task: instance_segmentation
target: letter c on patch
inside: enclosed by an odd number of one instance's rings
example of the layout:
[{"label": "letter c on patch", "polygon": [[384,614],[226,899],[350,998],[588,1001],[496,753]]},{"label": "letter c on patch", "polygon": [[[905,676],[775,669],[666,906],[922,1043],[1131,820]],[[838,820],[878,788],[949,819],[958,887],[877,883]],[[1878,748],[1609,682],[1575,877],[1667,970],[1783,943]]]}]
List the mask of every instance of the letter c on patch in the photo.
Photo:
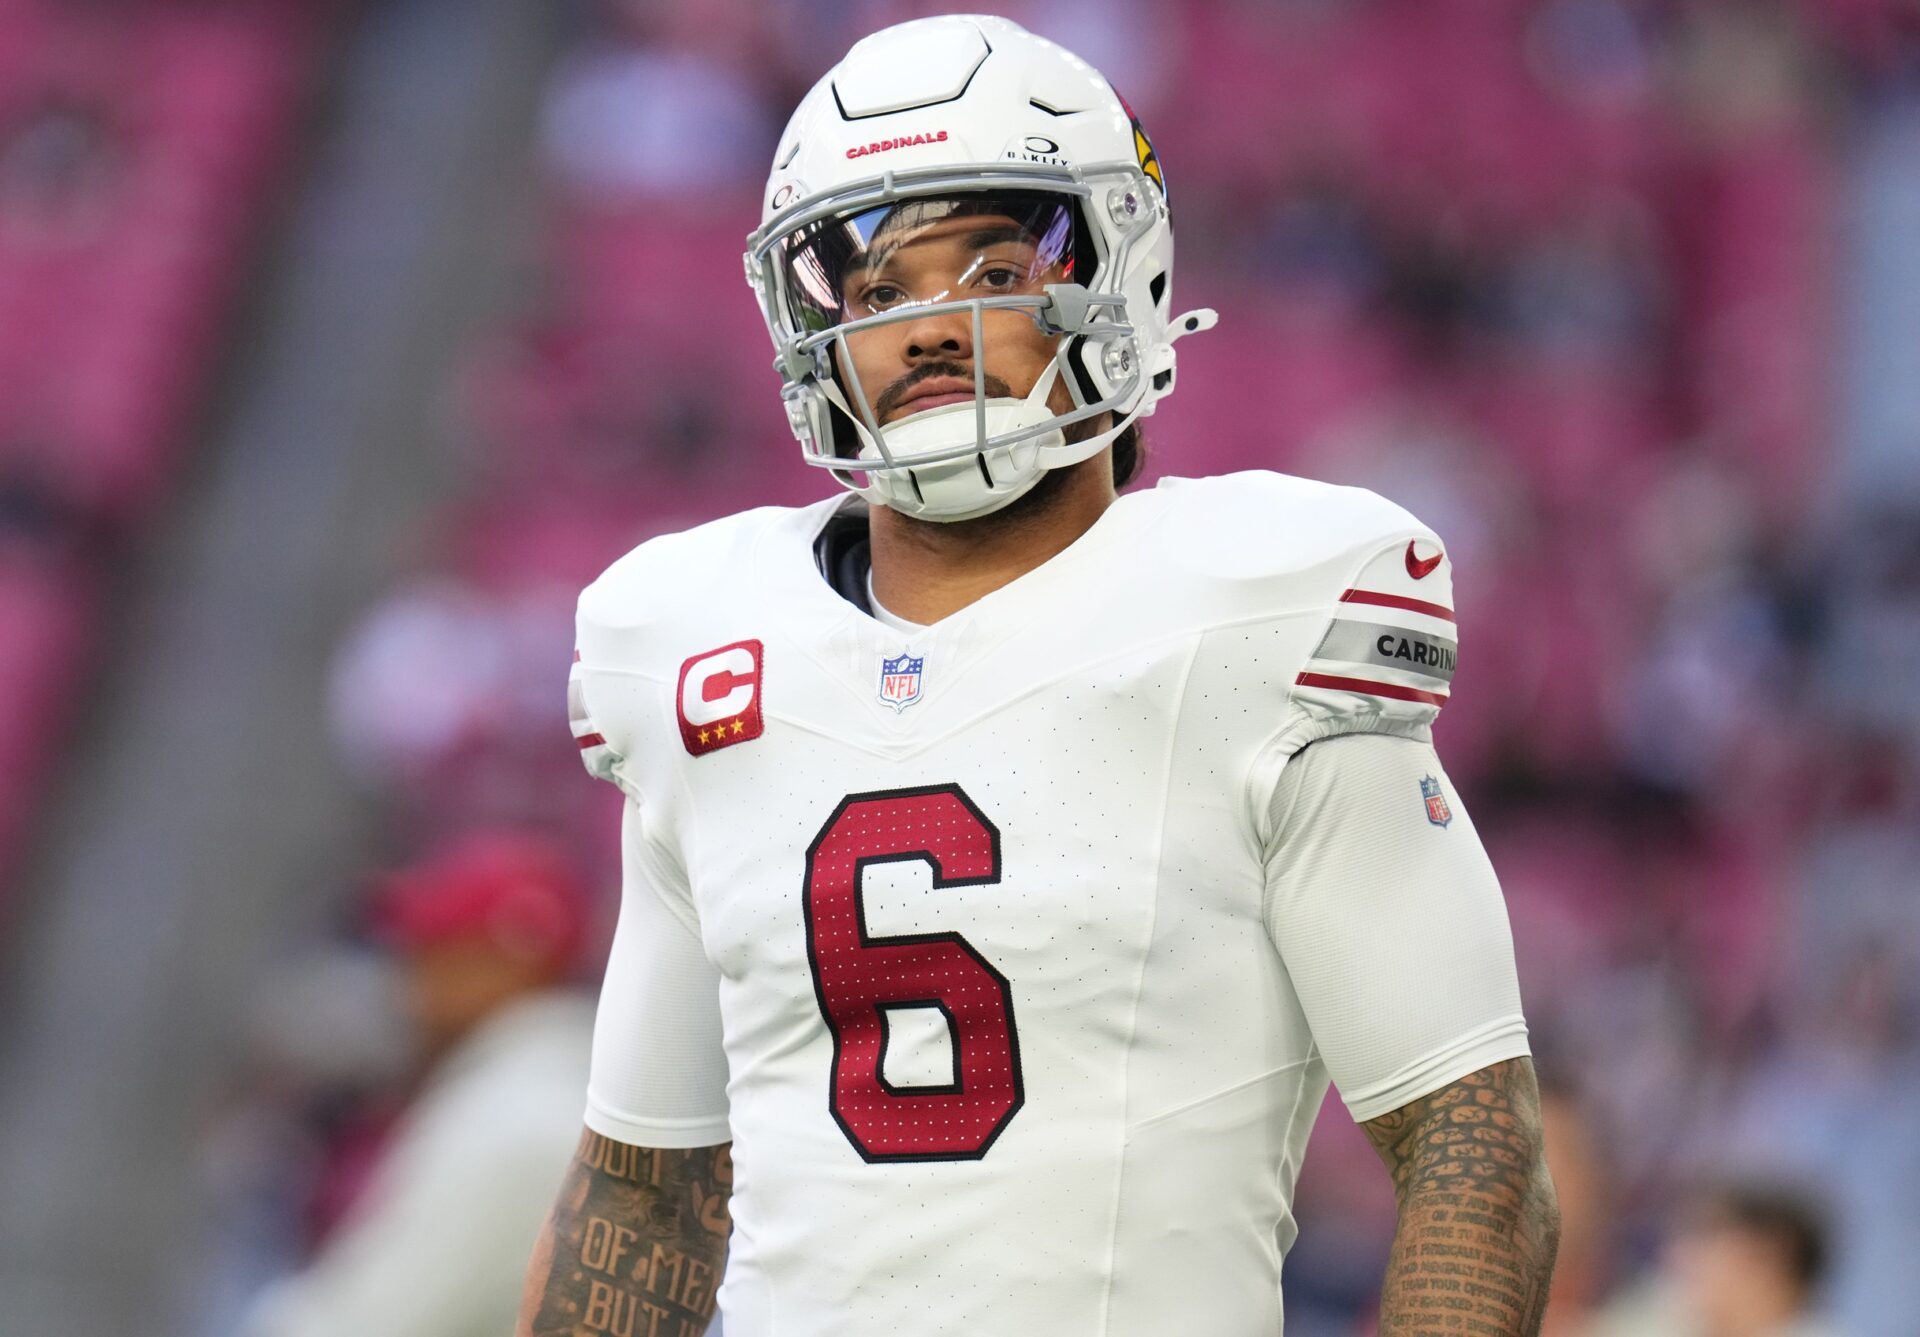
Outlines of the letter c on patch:
[{"label": "letter c on patch", "polygon": [[758,666],[751,651],[743,646],[733,646],[689,663],[682,679],[680,707],[683,718],[692,725],[699,726],[740,715],[753,703]]}]

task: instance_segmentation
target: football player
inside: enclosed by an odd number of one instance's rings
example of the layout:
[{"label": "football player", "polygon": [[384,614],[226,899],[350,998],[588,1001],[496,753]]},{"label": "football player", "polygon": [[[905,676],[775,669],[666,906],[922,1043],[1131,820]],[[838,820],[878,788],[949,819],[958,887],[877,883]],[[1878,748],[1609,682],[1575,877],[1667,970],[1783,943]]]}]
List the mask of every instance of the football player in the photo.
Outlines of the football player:
[{"label": "football player", "polygon": [[1429,740],[1456,666],[1450,564],[1438,537],[1376,494],[1264,472],[1184,481],[1116,497],[1139,464],[1138,423],[1175,384],[1175,341],[1214,320],[1170,307],[1173,252],[1164,175],[1140,123],[1095,69],[1008,21],[970,16],[915,20],[864,39],[805,98],[781,138],[746,267],[776,345],[783,399],[807,460],[850,491],[801,509],[757,509],[641,545],[583,593],[571,693],[575,737],[589,769],[625,793],[623,906],[601,1000],[583,1140],[529,1272],[520,1332],[692,1337],[719,1307],[729,1337],[1263,1336],[1281,1330],[1280,1263],[1296,1232],[1289,1204],[1309,1132],[1331,1081],[1388,1164],[1400,1213],[1382,1298],[1382,1332],[1534,1333],[1539,1324],[1558,1230],[1505,911],[1492,868]]}]

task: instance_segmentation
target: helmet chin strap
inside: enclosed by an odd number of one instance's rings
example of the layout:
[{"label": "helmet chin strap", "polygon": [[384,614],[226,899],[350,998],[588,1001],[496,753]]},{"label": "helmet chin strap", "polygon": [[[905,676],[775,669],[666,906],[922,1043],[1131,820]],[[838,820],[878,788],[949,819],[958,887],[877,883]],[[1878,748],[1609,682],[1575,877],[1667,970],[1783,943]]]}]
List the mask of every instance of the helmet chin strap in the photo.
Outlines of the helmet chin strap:
[{"label": "helmet chin strap", "polygon": [[[1056,428],[1009,445],[970,451],[947,460],[868,471],[867,499],[916,518],[947,523],[976,518],[1008,506],[1036,485],[1047,469],[1075,463],[1098,452],[1107,438],[1099,437],[1069,445],[1062,429]],[[1055,416],[1047,402],[1060,373],[1060,357],[1055,357],[1024,398],[996,397],[944,405],[918,412],[880,428],[888,453],[897,461],[977,445],[979,441],[1039,426]],[[861,447],[856,460],[880,463],[885,459],[866,424],[855,421]]]},{"label": "helmet chin strap", "polygon": [[[1046,468],[1040,463],[1042,447],[1062,440],[1062,432],[1057,429],[1016,444],[933,463],[869,474],[885,505],[907,514],[932,521],[959,521],[985,515],[1012,503],[1038,483]],[[914,433],[889,434],[889,447],[906,451],[916,442],[929,446],[950,444],[957,432],[976,440],[976,405],[963,403],[926,410],[898,425],[917,427]],[[985,431],[990,437],[1037,424],[1025,410],[1024,400],[990,399],[985,403]]]}]

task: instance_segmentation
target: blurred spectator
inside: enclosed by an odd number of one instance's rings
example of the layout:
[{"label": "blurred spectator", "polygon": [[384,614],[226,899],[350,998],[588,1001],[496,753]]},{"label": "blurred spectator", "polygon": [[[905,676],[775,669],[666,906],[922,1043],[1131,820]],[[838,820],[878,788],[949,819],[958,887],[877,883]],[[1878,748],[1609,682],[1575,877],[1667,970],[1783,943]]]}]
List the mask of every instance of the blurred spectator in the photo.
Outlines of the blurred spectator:
[{"label": "blurred spectator", "polygon": [[392,878],[383,889],[374,915],[379,932],[400,958],[406,1007],[430,1059],[424,1083],[370,1170],[366,1188],[307,1270],[267,1289],[244,1328],[251,1337],[495,1337],[512,1329],[526,1258],[579,1132],[591,1034],[592,1000],[565,984],[588,927],[583,892],[560,855],[544,841],[516,834],[488,833],[468,837]]},{"label": "blurred spectator", "polygon": [[121,174],[122,158],[109,105],[49,92],[12,115],[11,123],[0,129],[0,230],[9,240],[77,247],[95,238],[108,220]]},{"label": "blurred spectator", "polygon": [[1836,1331],[1815,1315],[1815,1297],[1826,1266],[1829,1242],[1821,1212],[1799,1194],[1762,1185],[1732,1184],[1707,1192],[1684,1220],[1654,1285],[1612,1307],[1590,1330],[1594,1337],[1823,1337]]},{"label": "blurred spectator", "polygon": [[1596,1305],[1605,1290],[1610,1241],[1608,1234],[1612,1166],[1597,1127],[1575,1094],[1550,1082],[1542,1088],[1542,1114],[1547,1158],[1561,1212],[1561,1236],[1542,1337],[1586,1337]]},{"label": "blurred spectator", "polygon": [[1920,739],[1920,674],[1887,674],[1887,665],[1912,665],[1920,653],[1920,506],[1883,504],[1858,517],[1850,531],[1840,537],[1829,617],[1830,636],[1822,654],[1820,685],[1830,710],[1849,721],[1903,736],[1910,746]]},{"label": "blurred spectator", "polygon": [[775,129],[758,103],[757,88],[726,67],[695,53],[652,50],[609,42],[576,54],[557,80],[546,113],[546,153],[565,190],[608,203],[635,199],[672,200],[685,195],[756,184]]},{"label": "blurred spectator", "polygon": [[563,659],[555,644],[570,644],[570,609],[566,599],[491,592],[457,579],[427,577],[399,588],[368,613],[336,656],[331,694],[336,745],[356,778],[406,788],[429,781],[464,743],[492,741],[550,715],[554,665]]},{"label": "blurred spectator", "polygon": [[328,943],[275,962],[243,1002],[247,1038],[245,1068],[237,1096],[219,1113],[200,1146],[199,1168],[210,1203],[209,1217],[219,1238],[217,1266],[195,1286],[194,1332],[231,1334],[261,1288],[301,1266],[364,1188],[368,1171],[403,1105],[415,1049],[398,1001],[396,973],[382,955],[357,944]]},{"label": "blurred spectator", "polygon": [[[76,510],[45,470],[24,461],[0,460],[0,559],[43,561],[84,553],[89,532]],[[7,443],[0,440],[0,458],[8,454]]]}]

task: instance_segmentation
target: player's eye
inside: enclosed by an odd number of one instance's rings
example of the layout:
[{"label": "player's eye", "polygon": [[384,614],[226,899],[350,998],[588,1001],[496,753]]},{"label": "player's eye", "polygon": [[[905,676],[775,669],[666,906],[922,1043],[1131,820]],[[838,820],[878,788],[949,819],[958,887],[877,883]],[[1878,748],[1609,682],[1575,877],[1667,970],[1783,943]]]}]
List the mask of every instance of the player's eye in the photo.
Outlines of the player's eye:
[{"label": "player's eye", "polygon": [[1018,268],[1006,265],[989,266],[981,273],[979,281],[983,286],[999,291],[1010,291],[1019,286],[1023,279],[1023,272]]},{"label": "player's eye", "polygon": [[859,295],[860,304],[870,310],[881,311],[897,305],[906,299],[907,294],[896,285],[888,283],[878,283],[867,286]]}]

